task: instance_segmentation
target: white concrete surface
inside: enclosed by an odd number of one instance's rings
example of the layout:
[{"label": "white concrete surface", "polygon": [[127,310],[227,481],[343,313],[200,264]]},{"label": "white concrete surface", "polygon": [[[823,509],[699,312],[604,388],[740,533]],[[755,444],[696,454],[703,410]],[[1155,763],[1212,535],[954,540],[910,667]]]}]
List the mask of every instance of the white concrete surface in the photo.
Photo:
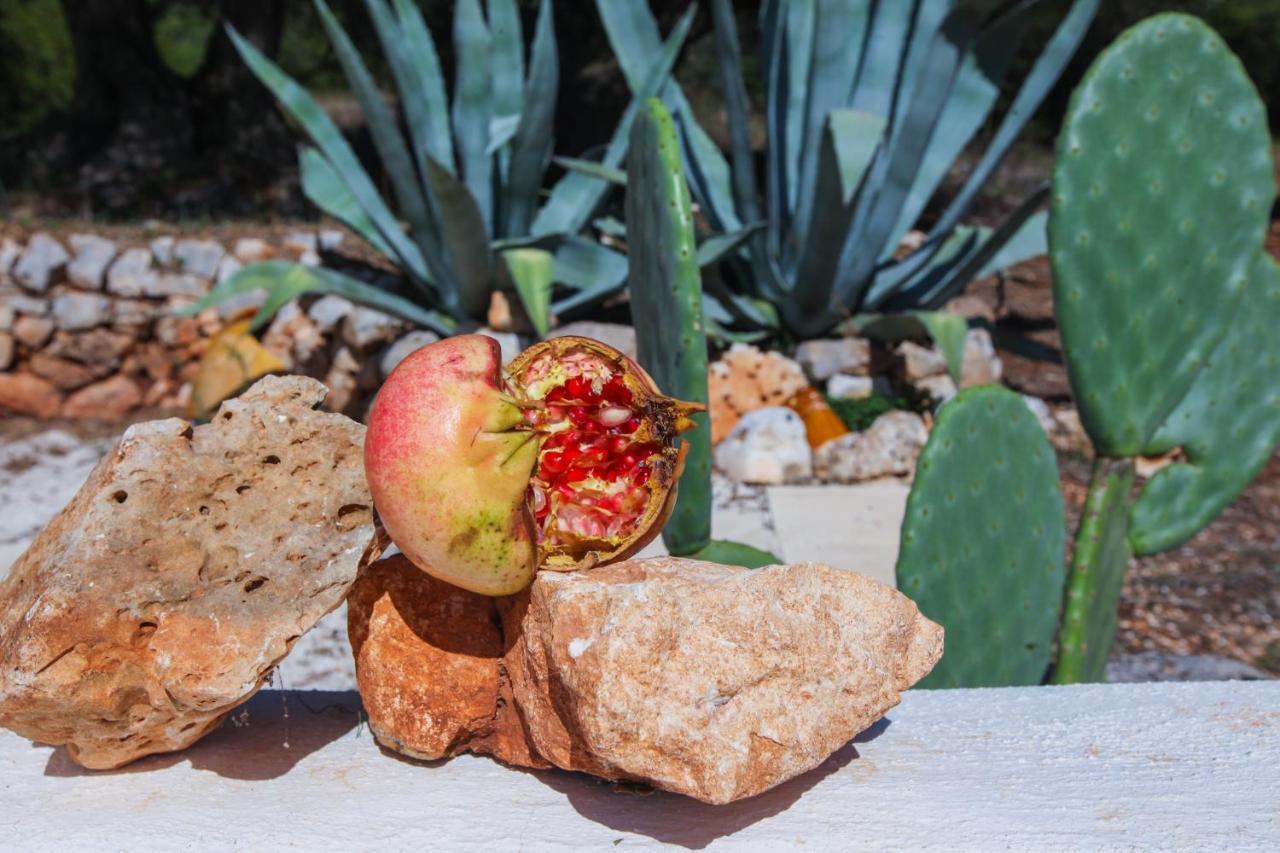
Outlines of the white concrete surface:
[{"label": "white concrete surface", "polygon": [[348,693],[262,693],[220,730],[184,753],[153,757],[116,772],[94,773],[74,767],[64,753],[0,732],[0,847],[17,850],[219,849],[574,850],[578,849],[839,850],[1280,850],[1276,795],[1280,788],[1280,683],[1254,682],[912,692],[878,724],[817,769],[757,798],[717,808],[664,792],[645,796],[579,775],[512,770],[485,758],[467,757],[425,765],[380,752],[362,722],[358,697]]}]

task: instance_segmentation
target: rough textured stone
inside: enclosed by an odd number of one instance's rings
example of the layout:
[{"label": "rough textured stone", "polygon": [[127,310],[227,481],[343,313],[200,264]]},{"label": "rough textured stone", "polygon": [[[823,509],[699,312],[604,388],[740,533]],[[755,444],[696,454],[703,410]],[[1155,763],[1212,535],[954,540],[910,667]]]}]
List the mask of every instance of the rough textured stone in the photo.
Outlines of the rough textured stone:
[{"label": "rough textured stone", "polygon": [[85,330],[109,322],[112,315],[112,305],[110,299],[99,294],[71,292],[61,294],[53,300],[52,313],[56,328],[67,330]]},{"label": "rough textured stone", "polygon": [[12,330],[16,317],[16,311],[12,306],[6,302],[0,302],[0,331],[4,332],[8,332]]},{"label": "rough textured stone", "polygon": [[499,753],[505,760],[527,766],[548,766],[529,753],[499,664],[506,648],[494,598],[465,591],[434,579],[398,555],[378,562],[361,572],[348,599],[348,633],[356,664],[357,680],[372,732],[379,742],[396,751],[422,760],[434,760],[464,752]]},{"label": "rough textured stone", "polygon": [[414,330],[404,335],[387,348],[380,359],[380,369],[383,377],[387,377],[401,361],[414,351],[439,340],[439,336],[435,333],[428,330]]},{"label": "rough textured stone", "polygon": [[80,389],[68,397],[63,404],[61,413],[64,417],[113,421],[121,419],[142,402],[142,393],[137,384],[126,376],[118,374],[107,379]]},{"label": "rough textured stone", "polygon": [[853,376],[842,374],[836,374],[829,379],[826,386],[827,395],[833,398],[858,400],[869,398],[875,389],[874,381],[871,377],[863,376]]},{"label": "rough textured stone", "polygon": [[67,278],[72,285],[92,290],[101,290],[104,283],[106,270],[117,251],[117,246],[113,241],[93,235],[75,234],[68,239],[76,255],[67,266]]},{"label": "rough textured stone", "polygon": [[36,741],[67,745],[72,759],[90,768],[117,767],[144,755],[183,748],[200,738],[259,687],[297,638],[345,597],[363,555],[375,556],[378,547],[361,463],[363,428],[345,418],[314,412],[324,390],[314,379],[269,377],[223,405],[210,424],[194,428],[177,418],[135,425],[99,465],[67,509],[43,531],[0,587],[0,723]]},{"label": "rough textured stone", "polygon": [[244,265],[242,262],[232,255],[226,255],[219,263],[214,279],[218,284],[230,278],[242,269]]},{"label": "rough textured stone", "polygon": [[927,392],[938,405],[944,403],[955,397],[959,390],[955,382],[949,374],[941,374],[916,380],[914,384],[918,390]]},{"label": "rough textured stone", "polygon": [[942,352],[935,348],[922,346],[910,341],[905,341],[899,345],[898,352],[904,363],[904,375],[907,381],[914,383],[918,380],[937,375],[945,374],[948,369],[945,357]]},{"label": "rough textured stone", "polygon": [[714,453],[716,467],[732,479],[741,483],[768,484],[791,483],[807,479],[812,475],[812,453],[806,435],[804,422],[795,411],[782,407],[768,407],[749,412],[739,420],[729,435],[716,446]]},{"label": "rough textured stone", "polygon": [[12,268],[22,251],[22,247],[17,241],[10,237],[5,237],[0,243],[0,278],[10,274]]},{"label": "rough textured stone", "polygon": [[247,237],[236,239],[232,252],[235,258],[244,263],[251,263],[268,259],[274,256],[274,251],[268,243],[260,238]]},{"label": "rough textured stone", "polygon": [[709,408],[713,443],[719,442],[730,433],[740,417],[751,411],[768,406],[779,406],[794,393],[809,384],[804,372],[797,363],[776,352],[763,352],[747,344],[734,344],[721,358],[710,365],[708,378]]},{"label": "rough textured stone", "polygon": [[965,340],[963,360],[963,365],[961,370],[960,387],[964,388],[1000,382],[1003,371],[1003,365],[995,350],[991,336],[987,330],[978,328],[968,330]]},{"label": "rough textured stone", "polygon": [[159,308],[149,301],[122,298],[113,300],[111,322],[113,327],[134,330],[143,327],[162,313],[163,309]]},{"label": "rough textured stone", "polygon": [[32,236],[22,253],[17,259],[10,272],[12,278],[24,287],[34,292],[43,293],[62,276],[70,256],[61,243],[46,233],[41,232]]},{"label": "rough textured stone", "polygon": [[308,316],[322,332],[329,332],[336,328],[341,321],[356,308],[352,303],[343,297],[332,294],[328,294],[315,301],[307,310]]},{"label": "rough textured stone", "polygon": [[342,325],[342,340],[355,351],[362,351],[372,346],[393,340],[396,334],[403,326],[402,321],[386,313],[357,305],[344,319]]},{"label": "rough textured stone", "polygon": [[15,339],[30,348],[35,349],[41,347],[49,340],[54,330],[54,322],[46,317],[22,316],[14,321],[13,332]]},{"label": "rough textured stone", "polygon": [[360,371],[361,365],[348,348],[343,345],[335,353],[324,381],[329,390],[329,397],[326,404],[331,411],[344,412],[354,402],[358,384],[357,375]]},{"label": "rough textured stone", "polygon": [[156,263],[161,266],[170,266],[173,262],[173,252],[176,239],[172,236],[166,235],[152,239],[149,243],[149,247]]},{"label": "rough textured stone", "polygon": [[548,337],[573,336],[582,336],[606,343],[634,359],[638,357],[637,352],[636,333],[634,327],[622,324],[587,321],[578,321],[561,326],[551,331]]},{"label": "rough textured stone", "polygon": [[49,300],[43,297],[30,295],[0,281],[0,301],[16,313],[41,317],[48,315],[49,311]]},{"label": "rough textured stone", "polygon": [[133,337],[126,333],[114,332],[107,329],[100,328],[82,332],[73,332],[59,331],[48,345],[47,350],[49,354],[74,360],[84,364],[114,366],[118,364],[120,358],[133,343]]},{"label": "rough textured stone", "polygon": [[126,297],[142,297],[151,286],[156,274],[152,267],[152,251],[144,248],[130,248],[120,254],[107,270],[106,288],[109,292]]},{"label": "rough textured stone", "polygon": [[151,276],[144,277],[141,282],[141,294],[148,297],[159,298],[175,296],[198,298],[204,295],[210,288],[209,282],[191,273],[180,273],[162,272]]},{"label": "rough textured stone", "polygon": [[9,332],[0,332],[0,371],[7,370],[13,363],[16,345],[14,338]]},{"label": "rough textured stone", "polygon": [[865,431],[850,433],[827,442],[814,452],[814,474],[825,480],[846,483],[893,475],[906,475],[913,472],[916,460],[928,438],[928,431],[921,417],[913,412],[893,411],[882,415]]},{"label": "rough textured stone", "polygon": [[325,229],[318,232],[318,248],[322,251],[335,251],[339,248],[343,241],[345,236],[343,232],[335,229]]},{"label": "rough textured stone", "polygon": [[207,279],[214,279],[219,263],[225,254],[225,248],[219,243],[212,240],[203,240],[183,239],[176,243],[173,250],[173,256],[182,271]]},{"label": "rough textured stone", "polygon": [[868,376],[871,365],[871,348],[869,340],[853,337],[805,341],[796,348],[796,360],[811,378],[818,381],[827,380],[839,374]]},{"label": "rough textured stone", "polygon": [[7,373],[0,373],[0,410],[6,410],[14,413],[30,415],[41,418],[52,418],[58,414],[62,400],[61,395],[55,387],[48,381],[29,373]]},{"label": "rough textured stone", "polygon": [[31,372],[49,381],[61,390],[68,391],[82,387],[105,375],[105,371],[110,371],[110,366],[99,366],[95,368],[41,351],[33,354],[27,363]]}]

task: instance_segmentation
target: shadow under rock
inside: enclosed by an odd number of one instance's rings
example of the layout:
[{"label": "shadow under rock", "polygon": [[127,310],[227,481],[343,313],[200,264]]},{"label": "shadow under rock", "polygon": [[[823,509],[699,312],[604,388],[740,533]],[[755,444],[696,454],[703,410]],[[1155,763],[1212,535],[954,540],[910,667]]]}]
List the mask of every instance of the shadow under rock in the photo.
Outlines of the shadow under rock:
[{"label": "shadow under rock", "polygon": [[246,703],[233,710],[219,727],[187,749],[145,757],[115,770],[88,770],[73,762],[64,747],[54,748],[46,764],[45,775],[57,777],[143,773],[165,769],[185,761],[195,769],[210,771],[226,778],[250,781],[275,779],[287,773],[305,758],[348,733],[365,718],[360,698],[355,691],[272,691],[261,691]]},{"label": "shadow under rock", "polygon": [[759,795],[724,805],[711,805],[679,794],[641,789],[627,796],[628,787],[595,779],[585,774],[556,771],[527,771],[548,786],[564,794],[574,809],[585,818],[615,830],[645,835],[661,843],[677,845],[689,849],[702,849],[721,837],[731,835],[751,825],[785,811],[811,789],[859,757],[854,744],[872,741],[887,729],[892,721],[882,718],[811,770]]}]

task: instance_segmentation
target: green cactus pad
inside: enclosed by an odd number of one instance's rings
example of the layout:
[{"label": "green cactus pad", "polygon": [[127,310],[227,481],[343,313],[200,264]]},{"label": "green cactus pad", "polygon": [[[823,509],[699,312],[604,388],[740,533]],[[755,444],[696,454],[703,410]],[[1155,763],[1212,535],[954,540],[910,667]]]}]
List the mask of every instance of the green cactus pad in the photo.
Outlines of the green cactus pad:
[{"label": "green cactus pad", "polygon": [[1129,540],[1135,554],[1146,554],[1175,547],[1211,521],[1255,477],[1280,441],[1280,332],[1280,267],[1270,256],[1260,255],[1235,326],[1210,358],[1209,364],[1155,437],[1149,450],[1156,453],[1182,446],[1188,461],[1164,468],[1146,485],[1131,513]]},{"label": "green cactus pad", "polygon": [[1265,229],[1275,188],[1265,109],[1239,61],[1216,34],[1196,18],[1178,13],[1151,17],[1127,31],[1099,56],[1074,94],[1058,143],[1049,231],[1057,316],[1071,380],[1083,423],[1102,456],[1127,456],[1139,453],[1185,394],[1231,324]]},{"label": "green cactus pad", "polygon": [[1118,603],[1130,555],[1127,539],[1130,493],[1134,480],[1134,467],[1131,459],[1103,459],[1096,460],[1076,542],[1059,640],[1059,653],[1053,681],[1059,684],[1102,681],[1116,631]]},{"label": "green cactus pad", "polygon": [[916,601],[925,615],[945,626],[945,654],[921,687],[966,687],[1040,684],[1048,668],[1064,587],[1065,520],[1055,457],[1040,424],[1018,395],[995,385],[966,390],[942,408],[918,465],[903,524],[897,574],[899,589]]},{"label": "green cactus pad", "polygon": [[[707,349],[702,317],[702,291],[690,198],[681,165],[679,145],[672,118],[660,100],[649,99],[632,126],[628,158],[628,190],[626,200],[629,276],[632,317],[637,334],[638,358],[665,393],[687,401],[707,403]],[[710,541],[711,513],[711,453],[709,424],[705,412],[694,416],[699,426],[685,435],[689,448],[675,508],[662,534],[669,552],[682,556],[703,549]]]}]

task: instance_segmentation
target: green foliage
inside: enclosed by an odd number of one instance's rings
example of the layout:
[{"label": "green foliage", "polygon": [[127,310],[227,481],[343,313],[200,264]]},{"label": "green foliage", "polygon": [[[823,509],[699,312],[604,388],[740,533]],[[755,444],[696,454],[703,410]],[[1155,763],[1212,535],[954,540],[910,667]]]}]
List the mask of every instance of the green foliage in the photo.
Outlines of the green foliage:
[{"label": "green foliage", "polygon": [[[677,136],[671,115],[659,100],[647,100],[631,131],[626,212],[629,225],[629,254],[631,303],[639,359],[665,393],[692,402],[707,404],[707,349],[701,309],[702,296],[689,191],[682,172]],[[685,435],[689,448],[674,510],[662,533],[669,552],[682,556],[706,548],[711,538],[711,448],[709,420],[704,411],[696,415],[697,427]]]},{"label": "green foliage", "polygon": [[941,660],[920,687],[972,687],[1040,684],[1047,671],[1063,593],[1065,522],[1054,454],[1037,420],[1019,396],[996,385],[966,390],[942,408],[919,462],[903,525],[897,575],[899,588],[916,601],[925,615],[945,626],[947,643]]},{"label": "green foliage", "polygon": [[740,566],[752,569],[781,564],[782,560],[772,553],[738,542],[723,540],[712,540],[703,547],[691,553],[684,555],[690,558],[729,565]]},{"label": "green foliage", "polygon": [[[426,313],[433,328],[483,320],[493,288],[507,284],[516,291],[539,332],[547,329],[553,315],[577,310],[619,289],[625,277],[625,264],[617,252],[574,236],[588,222],[610,186],[604,179],[572,173],[559,180],[541,206],[539,196],[550,157],[559,65],[550,0],[541,0],[527,61],[516,0],[486,0],[487,16],[478,0],[457,0],[454,15],[455,83],[450,100],[432,35],[413,0],[366,0],[366,6],[397,92],[406,131],[401,129],[366,62],[324,0],[315,0],[316,11],[353,92],[364,112],[372,142],[387,175],[395,204],[394,212],[341,133],[310,94],[233,30],[231,36],[244,61],[312,140],[299,154],[303,191],[322,210],[347,224],[404,272],[419,308],[416,323]],[[690,25],[687,14],[669,41],[648,60],[646,89],[656,93],[668,74]],[[644,94],[636,98],[610,144],[606,164],[616,166],[625,153],[627,133]],[[240,289],[235,276],[211,292],[200,306],[216,304]],[[546,280],[546,263],[530,252],[553,252],[552,281]],[[602,274],[594,279],[562,273],[586,268]],[[561,300],[551,300],[553,282],[570,291]],[[499,264],[498,253],[527,249]]]},{"label": "green foliage", "polygon": [[204,59],[210,39],[217,25],[214,10],[196,0],[180,0],[165,5],[154,25],[154,39],[157,50],[167,65],[177,74],[183,77],[190,77],[197,71]]},{"label": "green foliage", "polygon": [[0,140],[21,134],[49,115],[69,105],[74,92],[75,64],[69,34],[59,0],[11,0],[0,5],[0,115],[5,119],[0,125]]},{"label": "green foliage", "polygon": [[828,403],[848,429],[852,431],[863,431],[869,428],[880,415],[893,410],[901,410],[917,412],[933,411],[934,405],[931,396],[926,392],[911,389],[903,394],[891,397],[875,392],[864,399],[826,398]]},{"label": "green foliage", "polygon": [[[1037,2],[1003,4],[969,1],[870,3],[865,0],[765,0],[760,9],[767,134],[764,192],[758,191],[749,131],[750,115],[732,3],[712,0],[716,52],[721,66],[731,154],[728,162],[698,123],[680,88],[670,82],[662,94],[675,112],[692,193],[713,231],[729,234],[764,221],[741,250],[724,256],[722,275],[731,285],[711,291],[719,308],[709,319],[726,328],[817,337],[852,313],[938,307],[973,278],[1044,251],[1043,218],[1035,213],[1042,196],[1034,195],[997,231],[960,227],[959,221],[1068,61],[1098,7],[1098,0],[1075,0],[1019,89],[976,168],[928,233],[923,245],[905,258],[893,258],[902,238],[916,223],[945,174],[994,109],[1012,59],[1021,44]],[[634,0],[596,0],[616,55],[633,90],[641,68],[658,46],[658,27],[645,5]]]},{"label": "green foliage", "polygon": [[[1084,425],[1099,455],[1077,540],[1055,678],[1060,683],[1102,679],[1115,632],[1117,604],[1129,555],[1175,546],[1209,522],[1256,475],[1280,439],[1280,397],[1274,385],[1280,354],[1274,330],[1280,315],[1280,276],[1272,259],[1260,257],[1275,188],[1264,107],[1239,62],[1217,35],[1196,18],[1173,14],[1156,16],[1130,29],[1098,57],[1075,93],[1058,145],[1049,233],[1057,317],[1073,390]],[[1133,501],[1133,457],[1181,447],[1188,460],[1160,472]]]}]

